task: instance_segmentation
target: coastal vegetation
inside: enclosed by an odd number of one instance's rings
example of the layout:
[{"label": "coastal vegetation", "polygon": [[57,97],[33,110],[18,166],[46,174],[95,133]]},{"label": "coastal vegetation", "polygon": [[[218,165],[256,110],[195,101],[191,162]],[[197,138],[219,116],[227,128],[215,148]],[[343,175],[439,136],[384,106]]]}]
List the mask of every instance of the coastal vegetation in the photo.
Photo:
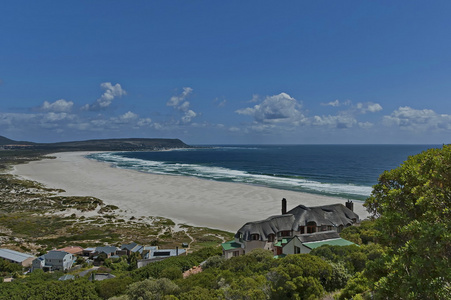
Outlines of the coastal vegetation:
[{"label": "coastal vegetation", "polygon": [[[71,244],[83,245],[110,244],[133,241],[163,245],[178,245],[183,242],[191,243],[191,254],[184,256],[177,256],[136,269],[133,265],[137,257],[113,259],[104,258],[102,268],[94,272],[107,272],[114,274],[115,278],[102,281],[89,281],[89,276],[80,276],[80,270],[70,272],[76,277],[67,281],[56,280],[64,273],[45,273],[37,271],[25,276],[7,262],[0,263],[0,276],[14,275],[17,279],[10,283],[0,283],[0,299],[270,299],[450,299],[451,291],[451,180],[451,146],[444,146],[440,149],[432,149],[411,157],[399,167],[381,175],[365,205],[372,215],[371,219],[343,230],[340,236],[357,244],[350,246],[322,246],[307,254],[290,255],[274,259],[272,252],[258,249],[245,255],[223,260],[218,243],[233,238],[230,233],[185,225],[177,228],[171,220],[150,216],[126,220],[120,217],[120,208],[106,205],[102,200],[91,197],[63,197],[60,190],[48,189],[34,182],[22,181],[8,174],[1,174],[0,238],[4,246],[29,251],[42,251]],[[202,272],[184,278],[182,273],[202,263]]]},{"label": "coastal vegetation", "polygon": [[22,151],[0,151],[5,168],[0,175],[0,240],[2,247],[34,253],[44,253],[51,249],[64,247],[70,243],[86,247],[108,244],[118,244],[134,241],[140,243],[168,247],[175,247],[184,243],[189,244],[191,251],[211,245],[218,245],[225,240],[231,239],[233,234],[219,230],[185,225],[177,226],[173,221],[166,218],[155,216],[137,216],[129,218],[122,216],[117,206],[105,204],[102,200],[94,197],[68,196],[61,196],[64,190],[48,188],[37,182],[22,179],[7,173],[8,167],[12,164],[25,162],[38,159],[48,159],[40,152],[27,151],[21,155],[17,155]]}]

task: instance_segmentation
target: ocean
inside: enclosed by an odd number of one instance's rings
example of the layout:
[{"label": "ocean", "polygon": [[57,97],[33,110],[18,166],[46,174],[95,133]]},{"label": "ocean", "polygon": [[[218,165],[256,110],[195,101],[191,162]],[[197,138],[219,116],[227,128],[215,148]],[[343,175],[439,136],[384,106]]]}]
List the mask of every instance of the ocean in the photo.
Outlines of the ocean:
[{"label": "ocean", "polygon": [[88,158],[109,163],[114,167],[135,170],[147,173],[180,176],[193,176],[203,179],[257,185],[281,189],[331,196],[363,201],[371,194],[372,186],[377,183],[378,177],[383,172],[397,167],[411,155],[415,155],[427,149],[441,147],[440,145],[241,145],[237,146],[223,145],[212,145],[199,148],[169,150],[171,151],[97,153],[88,155]]}]

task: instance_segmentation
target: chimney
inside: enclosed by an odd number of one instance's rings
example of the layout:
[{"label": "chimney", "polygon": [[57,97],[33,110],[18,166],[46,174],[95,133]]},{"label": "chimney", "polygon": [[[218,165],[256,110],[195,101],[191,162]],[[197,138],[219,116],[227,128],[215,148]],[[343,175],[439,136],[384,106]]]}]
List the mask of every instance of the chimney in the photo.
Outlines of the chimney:
[{"label": "chimney", "polygon": [[287,201],[284,197],[282,200],[282,215],[286,214],[287,212]]},{"label": "chimney", "polygon": [[348,199],[348,200],[345,204],[346,207],[352,211],[353,211],[353,206],[354,208],[353,202]]}]

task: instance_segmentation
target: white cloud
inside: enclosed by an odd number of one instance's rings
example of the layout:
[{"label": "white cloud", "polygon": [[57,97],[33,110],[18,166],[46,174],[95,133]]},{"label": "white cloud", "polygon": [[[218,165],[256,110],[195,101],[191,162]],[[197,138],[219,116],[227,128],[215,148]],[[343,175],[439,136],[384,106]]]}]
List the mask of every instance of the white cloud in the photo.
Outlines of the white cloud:
[{"label": "white cloud", "polygon": [[[186,98],[192,93],[193,89],[189,87],[184,87],[183,90],[182,94],[181,94],[177,96],[172,96],[168,102],[167,103],[168,106],[171,106],[176,108],[182,110],[181,107],[185,106],[185,107],[187,106],[183,103]],[[189,103],[188,101],[188,105],[189,107]]]},{"label": "white cloud", "polygon": [[368,102],[366,103],[357,103],[356,107],[360,113],[364,114],[368,112],[370,112],[374,113],[382,110],[383,109],[381,105],[377,103]]},{"label": "white cloud", "polygon": [[185,124],[186,123],[192,122],[190,121],[198,115],[194,112],[195,111],[189,110],[187,112],[186,110],[184,117],[183,115],[182,120]]},{"label": "white cloud", "polygon": [[373,123],[369,122],[359,122],[358,125],[360,128],[367,129],[371,128],[375,125]]},{"label": "white cloud", "polygon": [[153,121],[149,118],[141,118],[143,119],[139,119],[137,123],[137,126],[142,127],[149,126],[152,122]]},{"label": "white cloud", "polygon": [[185,100],[188,96],[192,93],[193,89],[189,87],[185,87],[184,86],[183,91],[180,95],[174,96],[173,95],[167,103],[167,106],[170,106],[177,110],[181,112],[183,112],[183,116],[181,118],[181,122],[184,123],[190,123],[194,117],[195,118],[198,114],[197,113],[190,109],[190,102]]},{"label": "white cloud", "polygon": [[259,101],[260,98],[259,95],[255,94],[251,97],[253,98],[248,102],[253,103],[255,103]]},{"label": "white cloud", "polygon": [[55,122],[59,121],[64,120],[69,116],[67,113],[58,113],[50,112],[44,115],[43,114],[43,119],[41,119],[45,122]]},{"label": "white cloud", "polygon": [[321,105],[326,106],[338,107],[340,104],[338,99],[336,100],[331,102],[325,103],[321,103]]},{"label": "white cloud", "polygon": [[387,126],[397,126],[403,129],[418,131],[425,131],[429,129],[447,130],[451,130],[451,115],[445,114],[438,114],[432,110],[427,109],[419,110],[406,106],[404,107],[400,107],[396,110],[390,115],[383,118],[383,123]]},{"label": "white cloud", "polygon": [[321,103],[321,105],[326,106],[338,107],[341,106],[347,106],[351,105],[351,101],[349,100],[347,100],[343,102],[341,102],[337,99],[334,101],[333,101],[326,103]]},{"label": "white cloud", "polygon": [[47,102],[49,101],[44,101],[43,105],[39,108],[44,111],[61,112],[70,112],[72,108],[74,103],[71,101],[67,101],[63,99],[61,99],[51,103]]},{"label": "white cloud", "polygon": [[100,84],[101,88],[105,90],[101,97],[96,100],[96,102],[91,105],[87,104],[81,108],[84,110],[90,110],[92,111],[104,109],[108,108],[112,103],[115,98],[120,97],[124,95],[126,95],[126,91],[123,89],[119,83],[113,85],[109,82],[105,82]]},{"label": "white cloud", "polygon": [[243,115],[248,115],[252,116],[257,123],[292,123],[296,125],[305,120],[304,116],[300,110],[302,105],[289,95],[285,93],[279,93],[281,94],[266,97],[262,103],[258,104],[253,107],[244,108],[236,111],[236,113]]},{"label": "white cloud", "polygon": [[357,121],[352,115],[346,114],[338,114],[340,115],[332,116],[331,115],[325,116],[314,116],[311,120],[311,125],[318,126],[324,126],[332,128],[342,129],[349,128],[353,127],[357,122]]}]

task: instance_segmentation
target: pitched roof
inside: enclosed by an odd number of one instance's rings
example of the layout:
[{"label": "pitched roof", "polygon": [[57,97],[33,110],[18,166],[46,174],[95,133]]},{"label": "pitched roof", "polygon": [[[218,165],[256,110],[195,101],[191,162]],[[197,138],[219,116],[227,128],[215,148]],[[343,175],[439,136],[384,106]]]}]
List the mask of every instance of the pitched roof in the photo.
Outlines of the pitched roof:
[{"label": "pitched roof", "polygon": [[339,233],[334,231],[325,231],[323,232],[318,232],[310,234],[305,234],[297,236],[298,239],[303,243],[315,242],[340,238]]},{"label": "pitched roof", "polygon": [[117,251],[117,247],[111,246],[100,246],[95,248],[95,252],[100,253],[104,253],[108,254],[115,253]]},{"label": "pitched roof", "polygon": [[291,214],[295,216],[295,223],[301,226],[305,226],[309,222],[314,222],[318,225],[330,225],[335,226],[346,225],[350,225],[354,223],[353,219],[357,220],[359,219],[358,215],[348,208],[342,204],[331,204],[333,205],[328,205],[313,207],[307,207],[303,205],[299,205],[286,213]]},{"label": "pitched roof", "polygon": [[129,244],[125,244],[121,245],[121,250],[129,250],[129,251],[133,249],[135,247],[139,245],[135,242],[133,242]]},{"label": "pitched roof", "polygon": [[271,234],[277,234],[278,232],[291,230],[298,231],[299,226],[306,226],[308,222],[315,222],[317,226],[325,225],[337,227],[340,226],[348,226],[359,220],[358,215],[346,207],[342,204],[334,204],[330,205],[313,207],[307,207],[303,205],[299,205],[286,213],[282,215],[273,216],[261,221],[248,222],[238,230],[235,236],[237,238],[241,238],[246,241],[251,240],[251,234],[259,234],[259,240],[267,240],[267,237]]},{"label": "pitched roof", "polygon": [[9,249],[1,248],[0,251],[0,258],[2,258],[17,262],[22,262],[29,258],[31,258],[35,256],[31,255]]},{"label": "pitched roof", "polygon": [[83,252],[83,248],[79,246],[69,246],[59,249],[56,250],[60,251],[64,251],[71,254],[79,254]]},{"label": "pitched roof", "polygon": [[46,260],[49,259],[64,259],[65,256],[70,254],[64,251],[51,250],[46,254],[44,256]]},{"label": "pitched roof", "polygon": [[233,240],[221,244],[222,248],[226,251],[229,250],[238,249],[242,247],[242,245],[241,244],[236,242]]},{"label": "pitched roof", "polygon": [[286,214],[284,215],[272,216],[264,220],[252,222],[247,223],[239,229],[235,237],[239,238],[239,235],[241,232],[243,240],[250,240],[252,234],[259,234],[259,239],[264,240],[270,234],[276,234],[277,232],[287,230],[287,231],[292,230],[293,222],[296,220],[292,214]]},{"label": "pitched roof", "polygon": [[311,249],[314,249],[319,247],[323,245],[340,246],[356,245],[354,243],[349,241],[342,238],[335,238],[337,239],[332,239],[314,242],[303,243],[303,245]]}]

